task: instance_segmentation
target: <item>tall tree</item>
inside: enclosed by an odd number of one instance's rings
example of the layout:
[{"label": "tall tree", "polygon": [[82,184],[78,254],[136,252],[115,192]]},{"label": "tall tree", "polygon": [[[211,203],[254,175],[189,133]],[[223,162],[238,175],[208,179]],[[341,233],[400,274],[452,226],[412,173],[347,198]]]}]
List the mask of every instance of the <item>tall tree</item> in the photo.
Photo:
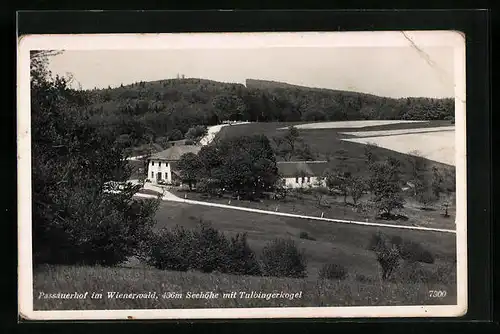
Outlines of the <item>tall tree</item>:
[{"label": "tall tree", "polygon": [[201,171],[203,167],[202,161],[200,159],[196,154],[192,153],[187,153],[182,155],[178,163],[177,167],[179,170],[182,181],[188,183],[190,190],[192,190],[193,184],[199,179],[201,175]]},{"label": "tall tree", "polygon": [[391,158],[389,158],[384,161],[378,161],[371,164],[370,169],[371,174],[369,182],[372,190],[372,199],[382,216],[390,218],[394,209],[403,209],[405,201],[401,193],[402,191],[400,181],[400,164],[398,160]]},{"label": "tall tree", "polygon": [[42,263],[65,264],[92,264],[113,265],[124,261],[130,256],[138,253],[151,230],[158,201],[140,201],[133,198],[139,187],[126,185],[118,195],[108,191],[115,190],[109,181],[126,181],[130,174],[123,150],[117,142],[113,131],[106,132],[89,122],[89,116],[85,96],[81,97],[81,92],[69,88],[67,79],[59,77],[53,78],[47,68],[47,54],[42,52],[31,53],[31,94],[33,198],[33,259],[35,266]]},{"label": "tall tree", "polygon": [[200,151],[199,156],[206,171],[206,178],[210,178],[219,181],[227,191],[231,191],[241,196],[251,197],[260,196],[262,192],[269,191],[273,189],[278,179],[278,173],[275,156],[269,141],[264,135],[255,135],[253,136],[244,136],[220,141],[204,148]]},{"label": "tall tree", "polygon": [[359,176],[353,176],[349,178],[349,182],[348,189],[349,194],[353,200],[353,205],[357,205],[359,200],[363,195],[365,191],[366,187],[366,182],[363,177]]},{"label": "tall tree", "polygon": [[413,194],[416,200],[423,205],[424,208],[426,208],[433,203],[437,201],[438,197],[433,193],[432,188],[431,179],[431,175],[429,171],[429,163],[418,151],[414,151],[407,157],[409,164],[411,173],[410,174],[410,178],[411,184],[413,188]]},{"label": "tall tree", "polygon": [[283,158],[285,161],[289,161],[295,157],[299,158],[302,160],[311,160],[315,157],[309,145],[305,144],[303,140],[298,129],[294,126],[290,126],[286,132],[283,136],[277,136],[273,138],[274,143],[276,147],[276,154]]}]

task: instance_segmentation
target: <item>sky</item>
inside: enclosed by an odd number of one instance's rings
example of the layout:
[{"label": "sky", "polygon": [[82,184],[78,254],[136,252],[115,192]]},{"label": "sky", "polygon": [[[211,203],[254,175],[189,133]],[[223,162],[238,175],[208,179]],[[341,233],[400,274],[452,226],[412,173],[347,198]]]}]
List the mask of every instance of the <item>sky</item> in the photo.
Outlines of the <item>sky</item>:
[{"label": "sky", "polygon": [[149,81],[175,78],[178,74],[190,78],[200,78],[226,82],[245,83],[246,78],[278,81],[304,86],[361,92],[388,97],[454,97],[454,80],[453,47],[427,47],[418,51],[414,47],[403,47],[282,47],[254,49],[205,49],[127,50],[69,50],[51,58],[49,67],[53,74],[65,75],[71,73],[77,85],[84,89],[115,87],[139,81]]}]

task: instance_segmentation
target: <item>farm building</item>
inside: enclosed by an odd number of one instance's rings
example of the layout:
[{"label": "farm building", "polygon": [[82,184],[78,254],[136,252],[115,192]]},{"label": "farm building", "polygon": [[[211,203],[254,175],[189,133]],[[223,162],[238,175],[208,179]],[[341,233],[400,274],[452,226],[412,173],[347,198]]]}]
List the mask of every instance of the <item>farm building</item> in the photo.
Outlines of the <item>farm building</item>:
[{"label": "farm building", "polygon": [[[285,180],[285,185],[290,188],[295,188],[307,186],[315,187],[319,185],[318,180],[324,173],[328,166],[327,161],[281,161],[277,163],[278,170]],[[324,180],[320,182],[323,184]]]},{"label": "farm building", "polygon": [[197,154],[200,150],[202,146],[186,145],[173,145],[167,149],[151,156],[148,160],[148,164],[147,179],[151,180],[154,183],[160,183],[173,184],[177,179],[178,175],[176,172],[176,165],[182,155],[188,153],[192,153]]}]

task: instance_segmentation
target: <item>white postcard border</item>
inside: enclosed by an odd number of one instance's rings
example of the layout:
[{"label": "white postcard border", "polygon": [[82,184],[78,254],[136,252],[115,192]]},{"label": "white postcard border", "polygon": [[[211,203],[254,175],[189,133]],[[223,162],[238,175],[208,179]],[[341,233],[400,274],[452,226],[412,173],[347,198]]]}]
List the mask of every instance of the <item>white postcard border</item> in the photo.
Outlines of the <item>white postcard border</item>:
[{"label": "white postcard border", "polygon": [[[18,41],[17,87],[18,91],[17,135],[18,191],[18,241],[19,313],[22,318],[32,320],[182,319],[287,318],[342,318],[365,317],[456,317],[464,315],[467,310],[467,234],[466,163],[465,70],[465,35],[456,31],[386,31],[382,32],[314,32],[280,33],[188,33],[166,34],[104,34],[72,35],[36,35],[22,36]],[[322,307],[250,308],[242,308],[142,310],[33,311],[33,300],[31,184],[30,79],[30,50],[115,50],[150,49],[192,49],[302,47],[382,47],[409,46],[411,42],[418,46],[448,46],[454,48],[455,113],[456,192],[457,284],[457,305]]]}]

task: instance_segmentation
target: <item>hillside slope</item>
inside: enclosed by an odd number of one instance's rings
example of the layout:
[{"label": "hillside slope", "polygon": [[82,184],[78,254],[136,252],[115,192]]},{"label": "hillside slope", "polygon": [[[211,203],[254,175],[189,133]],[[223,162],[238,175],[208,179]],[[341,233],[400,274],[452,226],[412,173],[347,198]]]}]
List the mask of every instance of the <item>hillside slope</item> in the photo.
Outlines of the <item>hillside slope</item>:
[{"label": "hillside slope", "polygon": [[186,79],[171,79],[147,82],[139,82],[114,88],[88,90],[84,92],[93,123],[100,128],[111,129],[116,137],[127,147],[132,147],[147,143],[163,143],[168,140],[177,140],[182,139],[190,127],[197,125],[214,125],[226,120],[234,120],[258,122],[338,121],[343,120],[386,119],[431,120],[454,119],[454,99],[411,98],[395,99],[354,92],[304,87],[283,83],[251,79],[247,80],[247,87],[237,83],[226,83],[203,79],[188,78]]},{"label": "hillside slope", "polygon": [[252,79],[246,79],[245,87],[249,89],[261,89],[265,90],[284,89],[300,90],[320,92],[335,94],[356,95],[377,98],[378,96],[371,94],[356,92],[352,91],[336,90],[327,88],[323,88],[311,87],[270,80]]}]

